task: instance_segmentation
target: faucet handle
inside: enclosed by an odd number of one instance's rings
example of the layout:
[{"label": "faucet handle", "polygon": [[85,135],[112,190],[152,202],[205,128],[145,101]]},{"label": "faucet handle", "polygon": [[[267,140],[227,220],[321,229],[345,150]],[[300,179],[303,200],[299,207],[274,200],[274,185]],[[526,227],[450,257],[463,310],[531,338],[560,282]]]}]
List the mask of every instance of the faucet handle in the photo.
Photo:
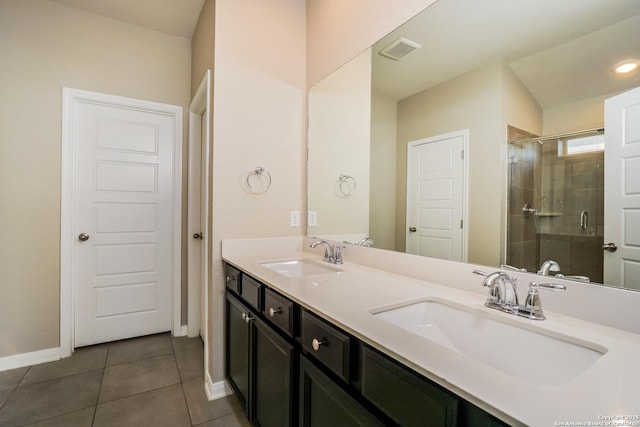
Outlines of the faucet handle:
[{"label": "faucet handle", "polygon": [[532,281],[529,285],[529,291],[524,306],[519,311],[525,315],[525,317],[536,320],[544,320],[545,318],[542,308],[538,289],[544,289],[554,291],[562,291],[566,290],[566,286],[560,284],[548,283],[539,283]]},{"label": "faucet handle", "polygon": [[334,263],[338,265],[342,265],[343,263],[342,256],[342,252],[343,250],[347,250],[347,246],[341,244],[337,244],[334,249]]},{"label": "faucet handle", "polygon": [[555,291],[564,291],[566,290],[566,286],[560,284],[550,283],[538,283],[534,281],[532,281],[529,285],[530,290],[533,289],[533,290],[538,289],[545,289]]}]

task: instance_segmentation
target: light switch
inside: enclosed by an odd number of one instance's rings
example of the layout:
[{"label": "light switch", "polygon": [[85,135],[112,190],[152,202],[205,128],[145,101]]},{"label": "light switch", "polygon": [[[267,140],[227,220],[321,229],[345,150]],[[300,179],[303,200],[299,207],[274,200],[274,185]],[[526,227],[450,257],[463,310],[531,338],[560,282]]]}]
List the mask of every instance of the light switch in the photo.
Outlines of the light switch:
[{"label": "light switch", "polygon": [[308,226],[313,227],[317,226],[317,211],[309,211],[308,214]]},{"label": "light switch", "polygon": [[290,226],[293,227],[299,227],[300,225],[300,211],[291,211],[290,216]]}]

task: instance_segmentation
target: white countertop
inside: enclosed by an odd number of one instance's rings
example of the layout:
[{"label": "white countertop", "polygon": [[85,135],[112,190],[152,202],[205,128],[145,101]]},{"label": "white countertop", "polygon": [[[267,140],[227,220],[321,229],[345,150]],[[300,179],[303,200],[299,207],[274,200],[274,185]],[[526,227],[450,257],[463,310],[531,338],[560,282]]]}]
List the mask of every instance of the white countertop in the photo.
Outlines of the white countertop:
[{"label": "white countertop", "polygon": [[[534,321],[503,313],[484,307],[486,296],[345,261],[338,272],[298,278],[285,277],[261,265],[265,262],[297,259],[320,261],[318,254],[298,250],[282,253],[252,251],[247,255],[232,251],[225,252],[223,243],[223,259],[360,339],[510,424],[521,424],[535,426],[551,426],[569,422],[596,425],[601,422],[605,425],[607,417],[640,416],[640,335],[546,311],[547,320]],[[485,312],[488,316],[554,334],[561,334],[592,343],[608,349],[604,355],[572,381],[565,385],[546,387],[509,375],[376,317],[371,314],[379,308],[422,300],[426,298],[439,298]],[[535,378],[537,367],[524,364],[521,369]],[[609,425],[640,426],[640,418],[616,424]],[[468,279],[481,283],[482,278],[470,277]]]}]

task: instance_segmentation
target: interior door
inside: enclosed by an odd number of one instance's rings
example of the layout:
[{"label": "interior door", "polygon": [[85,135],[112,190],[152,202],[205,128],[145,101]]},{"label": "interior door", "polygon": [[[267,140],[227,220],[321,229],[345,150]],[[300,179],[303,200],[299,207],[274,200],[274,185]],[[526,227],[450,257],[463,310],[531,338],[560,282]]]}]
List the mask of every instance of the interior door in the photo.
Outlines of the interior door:
[{"label": "interior door", "polygon": [[640,290],[640,87],[605,100],[605,189],[604,258],[604,283]]},{"label": "interior door", "polygon": [[465,132],[456,133],[410,142],[408,148],[407,217],[407,253],[455,261],[464,261],[464,235],[463,231],[464,205],[464,158]]},{"label": "interior door", "polygon": [[74,197],[74,224],[76,239],[74,249],[75,302],[74,313],[75,347],[172,330],[173,257],[172,231],[173,227],[174,121],[172,116],[158,112],[98,102],[81,101],[76,103],[73,133],[76,147]]}]

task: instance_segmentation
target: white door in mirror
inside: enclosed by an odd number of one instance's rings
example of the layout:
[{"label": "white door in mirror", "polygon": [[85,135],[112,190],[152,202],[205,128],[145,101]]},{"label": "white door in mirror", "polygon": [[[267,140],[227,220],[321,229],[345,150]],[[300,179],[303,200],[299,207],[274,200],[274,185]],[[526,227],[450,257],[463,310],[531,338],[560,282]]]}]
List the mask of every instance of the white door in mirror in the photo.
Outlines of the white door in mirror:
[{"label": "white door in mirror", "polygon": [[408,146],[407,197],[407,253],[455,261],[465,261],[464,250],[464,234],[463,223],[465,202],[464,197],[465,168],[464,163],[464,152],[466,133],[463,131],[410,142]]},{"label": "white door in mirror", "polygon": [[[605,100],[605,214],[603,255],[604,259],[604,283],[631,288],[640,289],[638,278],[640,274],[640,87]],[[613,245],[617,245],[617,250],[613,250]]]}]

